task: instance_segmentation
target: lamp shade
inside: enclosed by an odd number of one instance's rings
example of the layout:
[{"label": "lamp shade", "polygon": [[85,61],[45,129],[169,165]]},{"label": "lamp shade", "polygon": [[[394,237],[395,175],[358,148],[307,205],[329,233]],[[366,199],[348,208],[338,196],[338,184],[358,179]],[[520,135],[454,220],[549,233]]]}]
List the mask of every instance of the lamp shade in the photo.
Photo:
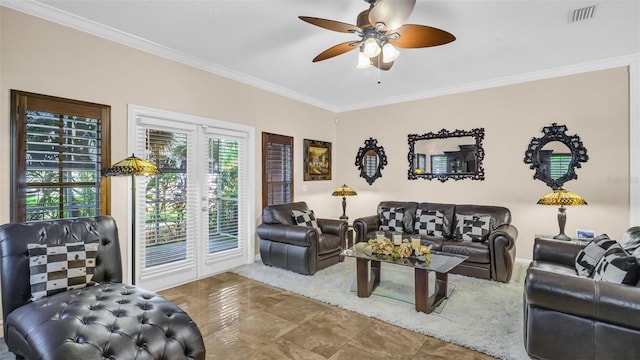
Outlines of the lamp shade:
[{"label": "lamp shade", "polygon": [[140,175],[156,175],[160,173],[158,169],[155,165],[132,154],[131,156],[124,159],[114,164],[105,171],[105,176],[117,176]]},{"label": "lamp shade", "polygon": [[333,191],[332,196],[344,196],[342,197],[349,196],[353,196],[358,195],[356,191],[345,184],[341,185],[343,186],[340,186]]},{"label": "lamp shade", "polygon": [[588,205],[584,198],[570,191],[563,189],[557,189],[543,196],[538,200],[537,204],[544,205],[569,206],[573,206]]}]

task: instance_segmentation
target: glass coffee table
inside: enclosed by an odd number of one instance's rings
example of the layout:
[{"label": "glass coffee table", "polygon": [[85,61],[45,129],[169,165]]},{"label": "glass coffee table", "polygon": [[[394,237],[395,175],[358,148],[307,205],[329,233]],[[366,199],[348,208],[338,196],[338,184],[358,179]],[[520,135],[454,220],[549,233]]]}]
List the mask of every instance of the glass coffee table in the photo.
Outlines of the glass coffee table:
[{"label": "glass coffee table", "polygon": [[[357,297],[369,297],[381,281],[381,263],[385,263],[414,268],[415,309],[420,312],[429,313],[448,297],[448,272],[466,260],[467,256],[443,253],[431,250],[431,260],[426,262],[423,256],[419,257],[414,256],[402,258],[394,257],[387,255],[373,253],[367,243],[358,243],[350,249],[346,250],[341,254],[356,259],[357,285]],[[437,285],[433,295],[429,297],[429,279],[428,272],[435,272]]]}]

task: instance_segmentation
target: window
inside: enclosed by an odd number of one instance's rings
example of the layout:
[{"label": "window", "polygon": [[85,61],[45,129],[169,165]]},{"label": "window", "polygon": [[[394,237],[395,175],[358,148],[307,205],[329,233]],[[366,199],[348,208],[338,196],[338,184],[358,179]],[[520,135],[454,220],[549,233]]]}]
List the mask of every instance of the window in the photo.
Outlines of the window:
[{"label": "window", "polygon": [[365,160],[366,158],[365,164],[366,174],[371,177],[375,175],[377,173],[378,167],[378,156],[376,152],[372,150],[369,150],[365,155]]},{"label": "window", "polygon": [[187,174],[187,133],[181,132],[172,132],[148,127],[141,130],[146,132],[146,151],[150,162],[156,164],[160,170],[160,174],[146,178],[147,183],[145,194],[146,201],[145,212],[145,228],[146,268],[186,259],[187,253],[185,242],[187,235]]},{"label": "window", "polygon": [[558,179],[565,175],[568,171],[570,162],[572,158],[572,154],[568,153],[560,154],[555,153],[550,155],[549,164],[549,173],[551,179]]},{"label": "window", "polygon": [[11,177],[12,200],[11,221],[19,222],[109,214],[109,201],[107,179],[101,176],[102,168],[110,165],[110,157],[108,153],[110,106],[11,90],[11,146],[12,152]]},{"label": "window", "polygon": [[445,174],[449,172],[447,156],[445,155],[431,155],[431,173],[436,174]]},{"label": "window", "polygon": [[414,166],[417,168],[421,170],[422,172],[426,172],[426,154],[418,153],[417,154],[417,166]]},{"label": "window", "polygon": [[262,204],[263,208],[269,205],[276,204],[289,203],[293,201],[293,137],[262,132],[262,167],[263,171],[262,175]]},{"label": "window", "polygon": [[208,180],[209,238],[208,248],[210,253],[220,252],[238,247],[238,209],[239,159],[239,150],[242,150],[238,140],[219,137],[210,137],[208,141]]}]

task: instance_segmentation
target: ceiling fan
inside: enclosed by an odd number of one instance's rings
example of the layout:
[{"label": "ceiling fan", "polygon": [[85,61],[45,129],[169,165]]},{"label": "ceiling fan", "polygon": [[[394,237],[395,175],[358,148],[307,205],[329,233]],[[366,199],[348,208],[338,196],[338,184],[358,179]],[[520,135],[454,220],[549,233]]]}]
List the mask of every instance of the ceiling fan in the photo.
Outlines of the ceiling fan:
[{"label": "ceiling fan", "polygon": [[357,18],[357,26],[332,20],[305,16],[298,16],[301,20],[328,30],[347,33],[353,33],[360,36],[360,40],[344,42],[336,45],[320,53],[314,58],[313,62],[322,61],[358,48],[360,49],[358,64],[358,68],[366,68],[372,65],[382,70],[389,70],[400,53],[396,48],[419,48],[443,45],[456,40],[455,36],[446,31],[424,25],[408,24],[403,24],[413,11],[416,0],[363,0],[371,5],[369,9],[362,11]]}]

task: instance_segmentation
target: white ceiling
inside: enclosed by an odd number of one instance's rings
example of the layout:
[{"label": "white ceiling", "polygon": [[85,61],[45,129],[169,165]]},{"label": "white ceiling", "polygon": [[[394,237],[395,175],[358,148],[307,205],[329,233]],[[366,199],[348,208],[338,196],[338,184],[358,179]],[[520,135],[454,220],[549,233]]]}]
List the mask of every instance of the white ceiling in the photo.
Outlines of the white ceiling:
[{"label": "white ceiling", "polygon": [[[418,0],[408,23],[433,26],[453,33],[458,39],[448,45],[419,49],[400,49],[401,54],[390,71],[379,71],[375,68],[356,69],[357,52],[353,51],[318,63],[312,63],[311,59],[323,50],[342,42],[357,39],[356,35],[334,32],[311,25],[298,19],[299,14],[355,24],[357,14],[369,6],[364,0],[190,0],[138,1],[96,0],[3,0],[0,4],[129,45],[336,112],[345,111],[475,89],[627,64],[640,55],[640,0],[569,1],[479,0]],[[572,10],[597,4],[594,18],[580,22],[568,23]]]}]

